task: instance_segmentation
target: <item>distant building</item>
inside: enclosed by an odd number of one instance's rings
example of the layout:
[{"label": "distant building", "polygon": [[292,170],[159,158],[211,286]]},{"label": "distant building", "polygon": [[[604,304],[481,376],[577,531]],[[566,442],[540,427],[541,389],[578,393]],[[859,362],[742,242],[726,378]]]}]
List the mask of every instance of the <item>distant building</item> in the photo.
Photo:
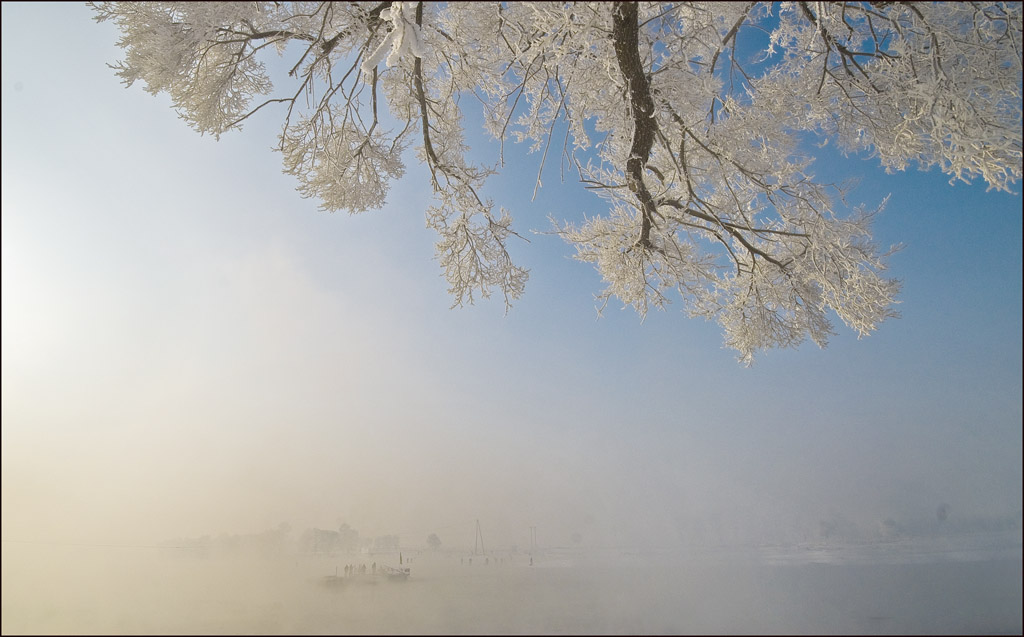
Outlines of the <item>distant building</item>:
[{"label": "distant building", "polygon": [[360,539],[359,532],[352,528],[347,524],[342,524],[338,531],[339,539],[339,546],[341,550],[352,552],[357,552],[360,548]]},{"label": "distant building", "polygon": [[385,535],[374,538],[374,550],[383,552],[390,551],[396,551],[400,550],[399,536],[395,535]]},{"label": "distant building", "polygon": [[331,554],[341,549],[341,535],[336,531],[312,528],[304,532],[300,542],[300,549],[304,552],[316,554]]}]

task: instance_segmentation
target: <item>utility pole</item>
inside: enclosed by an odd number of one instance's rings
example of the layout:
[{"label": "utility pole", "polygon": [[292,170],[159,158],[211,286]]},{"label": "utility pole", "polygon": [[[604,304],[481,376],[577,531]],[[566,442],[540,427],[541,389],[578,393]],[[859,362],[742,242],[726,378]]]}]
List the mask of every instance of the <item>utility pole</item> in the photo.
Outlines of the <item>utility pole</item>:
[{"label": "utility pole", "polygon": [[478,518],[476,521],[476,531],[474,551],[474,555],[478,554],[478,547],[480,552],[481,553],[486,553],[484,546],[481,527]]},{"label": "utility pole", "polygon": [[531,553],[535,551],[537,547],[536,536],[536,526],[530,526],[531,533],[530,544],[530,551]]}]

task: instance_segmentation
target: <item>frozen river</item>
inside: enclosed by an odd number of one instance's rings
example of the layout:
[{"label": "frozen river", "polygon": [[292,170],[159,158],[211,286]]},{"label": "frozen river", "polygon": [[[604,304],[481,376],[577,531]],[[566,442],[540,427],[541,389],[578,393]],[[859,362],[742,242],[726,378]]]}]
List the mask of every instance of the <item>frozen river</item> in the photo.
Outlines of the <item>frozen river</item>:
[{"label": "frozen river", "polygon": [[949,550],[895,545],[838,549],[811,548],[692,554],[615,551],[595,553],[549,551],[537,554],[532,566],[526,554],[477,556],[470,565],[467,555],[422,553],[412,558],[410,579],[400,583],[369,577],[332,587],[322,585],[324,575],[343,574],[347,563],[392,564],[395,556],[201,557],[190,551],[119,547],[66,547],[4,544],[2,633],[188,633],[523,634],[836,633],[917,634],[1020,634],[1022,629],[1022,562],[1019,542],[1010,546],[955,547]]}]

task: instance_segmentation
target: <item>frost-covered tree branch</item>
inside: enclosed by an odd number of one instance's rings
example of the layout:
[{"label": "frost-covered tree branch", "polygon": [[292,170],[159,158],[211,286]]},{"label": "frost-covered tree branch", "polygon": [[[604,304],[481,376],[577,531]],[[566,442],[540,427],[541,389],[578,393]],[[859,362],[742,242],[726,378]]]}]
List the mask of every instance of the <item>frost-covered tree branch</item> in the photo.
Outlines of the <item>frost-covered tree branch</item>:
[{"label": "frost-covered tree branch", "polygon": [[[678,299],[690,314],[716,320],[744,363],[766,348],[796,345],[809,338],[823,347],[833,332],[832,313],[862,336],[895,314],[899,282],[884,276],[889,250],[874,245],[869,226],[878,210],[846,204],[847,189],[815,179],[812,168],[814,143],[833,142],[845,151],[877,158],[888,170],[937,167],[956,181],[985,180],[992,189],[1008,190],[1021,179],[1021,3],[817,3],[500,3],[348,2],[162,3],[93,3],[97,19],[116,22],[126,58],[113,67],[127,85],[142,80],[150,93],[167,92],[180,116],[202,134],[238,129],[256,113],[279,108],[283,121],[278,150],[304,196],[317,198],[325,210],[363,211],[383,206],[393,179],[404,176],[407,149],[428,167],[435,201],[426,211],[426,224],[439,234],[435,252],[456,306],[499,291],[507,307],[522,294],[529,273],[512,259],[513,216],[486,197],[486,179],[504,166],[504,142],[525,142],[539,154],[536,188],[553,145],[561,145],[562,159],[603,202],[576,224],[552,217],[555,231],[603,276],[602,306],[614,297],[642,314]],[[482,107],[486,130],[500,143],[495,167],[468,162],[462,99]],[[750,36],[767,33],[767,47],[752,48]],[[273,53],[284,58],[278,74],[267,70]]]}]

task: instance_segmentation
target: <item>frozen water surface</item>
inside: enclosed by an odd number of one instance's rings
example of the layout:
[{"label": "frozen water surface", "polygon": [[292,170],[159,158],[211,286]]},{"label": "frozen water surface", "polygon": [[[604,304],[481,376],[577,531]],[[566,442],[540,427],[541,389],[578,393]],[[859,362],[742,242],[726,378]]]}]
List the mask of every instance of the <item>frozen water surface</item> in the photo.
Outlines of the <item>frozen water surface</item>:
[{"label": "frozen water surface", "polygon": [[[1022,566],[1019,540],[978,536],[971,541],[853,546],[725,550],[691,553],[615,550],[537,552],[531,566],[527,553],[498,553],[469,560],[468,553],[412,553],[408,581],[391,581],[381,576],[345,577],[346,564],[398,564],[394,555],[279,556],[235,555],[199,555],[191,551],[142,548],[3,545],[3,633],[157,633],[544,634],[787,633],[1020,634],[1022,626]],[[325,586],[325,578],[337,573],[336,585]]]}]

